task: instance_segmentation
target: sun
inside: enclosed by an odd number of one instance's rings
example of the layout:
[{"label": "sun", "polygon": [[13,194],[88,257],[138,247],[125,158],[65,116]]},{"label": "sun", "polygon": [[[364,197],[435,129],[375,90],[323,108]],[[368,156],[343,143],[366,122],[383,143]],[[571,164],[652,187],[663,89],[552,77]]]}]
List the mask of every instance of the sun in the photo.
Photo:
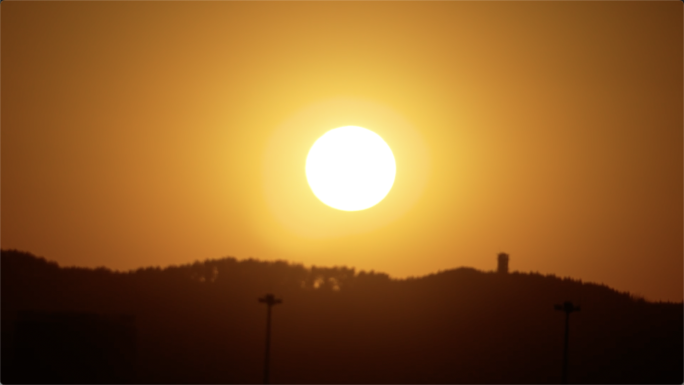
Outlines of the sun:
[{"label": "sun", "polygon": [[368,129],[356,126],[345,126],[329,130],[315,142],[308,153],[305,170],[308,182],[315,196],[326,205],[339,210],[348,211],[355,211],[367,209],[382,201],[392,188],[396,173],[396,166],[394,156],[389,146],[379,135]]}]

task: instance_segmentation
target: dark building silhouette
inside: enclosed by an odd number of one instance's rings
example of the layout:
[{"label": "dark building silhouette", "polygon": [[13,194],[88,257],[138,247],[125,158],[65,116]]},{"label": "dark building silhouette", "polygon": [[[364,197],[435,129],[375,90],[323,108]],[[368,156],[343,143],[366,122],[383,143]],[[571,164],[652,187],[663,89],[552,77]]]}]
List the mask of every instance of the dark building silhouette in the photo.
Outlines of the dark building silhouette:
[{"label": "dark building silhouette", "polygon": [[136,334],[134,317],[130,315],[117,315],[107,316],[90,313],[60,312],[45,312],[23,311],[19,315],[16,325],[15,360],[17,381],[23,383],[130,383],[135,381],[135,366]]},{"label": "dark building silhouette", "polygon": [[500,273],[508,273],[508,271],[509,255],[505,253],[499,253],[498,256],[498,263],[497,272]]}]

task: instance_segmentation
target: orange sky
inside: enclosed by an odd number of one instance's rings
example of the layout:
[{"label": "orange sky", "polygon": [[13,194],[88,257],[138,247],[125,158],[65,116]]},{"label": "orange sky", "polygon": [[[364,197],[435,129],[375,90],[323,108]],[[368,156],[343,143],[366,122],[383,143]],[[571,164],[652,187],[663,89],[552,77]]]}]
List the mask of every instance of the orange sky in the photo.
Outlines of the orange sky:
[{"label": "orange sky", "polygon": [[[141,266],[177,264],[225,256],[282,259],[310,265],[344,265],[386,272],[395,277],[416,276],[464,265],[492,271],[498,251],[511,254],[511,269],[579,278],[639,294],[653,300],[683,300],[683,2],[201,2],[1,2],[2,41],[1,224],[2,248],[18,248],[67,265],[129,269]],[[307,150],[324,131],[344,125],[360,125],[379,133],[396,153],[398,178],[385,201],[361,213],[335,211],[318,201],[305,183],[304,166]]]}]

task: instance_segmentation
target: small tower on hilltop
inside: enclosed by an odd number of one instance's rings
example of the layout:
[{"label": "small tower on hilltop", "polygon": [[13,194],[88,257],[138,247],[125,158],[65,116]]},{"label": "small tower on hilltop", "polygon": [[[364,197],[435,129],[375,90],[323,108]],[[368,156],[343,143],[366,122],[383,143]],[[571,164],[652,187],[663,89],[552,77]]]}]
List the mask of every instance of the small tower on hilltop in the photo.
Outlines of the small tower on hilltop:
[{"label": "small tower on hilltop", "polygon": [[498,259],[497,257],[498,262],[497,273],[506,274],[508,273],[508,271],[509,255],[503,252],[498,254]]}]

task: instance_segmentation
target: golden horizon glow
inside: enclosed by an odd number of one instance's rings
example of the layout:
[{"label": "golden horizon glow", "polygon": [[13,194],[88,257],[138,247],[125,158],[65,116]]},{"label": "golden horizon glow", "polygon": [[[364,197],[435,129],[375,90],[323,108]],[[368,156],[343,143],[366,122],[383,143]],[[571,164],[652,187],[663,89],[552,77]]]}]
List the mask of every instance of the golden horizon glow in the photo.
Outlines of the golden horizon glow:
[{"label": "golden horizon glow", "polygon": [[308,183],[315,196],[325,204],[336,209],[346,211],[358,211],[370,208],[382,201],[392,188],[396,173],[396,164],[392,151],[385,141],[377,134],[365,128],[356,126],[345,126],[328,131],[315,142],[311,148],[307,157],[305,169]]},{"label": "golden horizon glow", "polygon": [[[511,271],[533,271],[601,283],[653,299],[682,301],[684,258],[682,38],[682,2],[8,2],[2,2],[2,248],[29,251],[65,266],[106,267],[121,270],[173,265],[224,256],[381,271],[394,278],[417,277],[460,266],[491,271],[499,251],[511,254]],[[304,169],[311,146],[330,129],[350,125],[365,127],[379,135],[391,148],[397,171],[389,194],[371,209],[349,212],[329,207],[313,195]]]}]

